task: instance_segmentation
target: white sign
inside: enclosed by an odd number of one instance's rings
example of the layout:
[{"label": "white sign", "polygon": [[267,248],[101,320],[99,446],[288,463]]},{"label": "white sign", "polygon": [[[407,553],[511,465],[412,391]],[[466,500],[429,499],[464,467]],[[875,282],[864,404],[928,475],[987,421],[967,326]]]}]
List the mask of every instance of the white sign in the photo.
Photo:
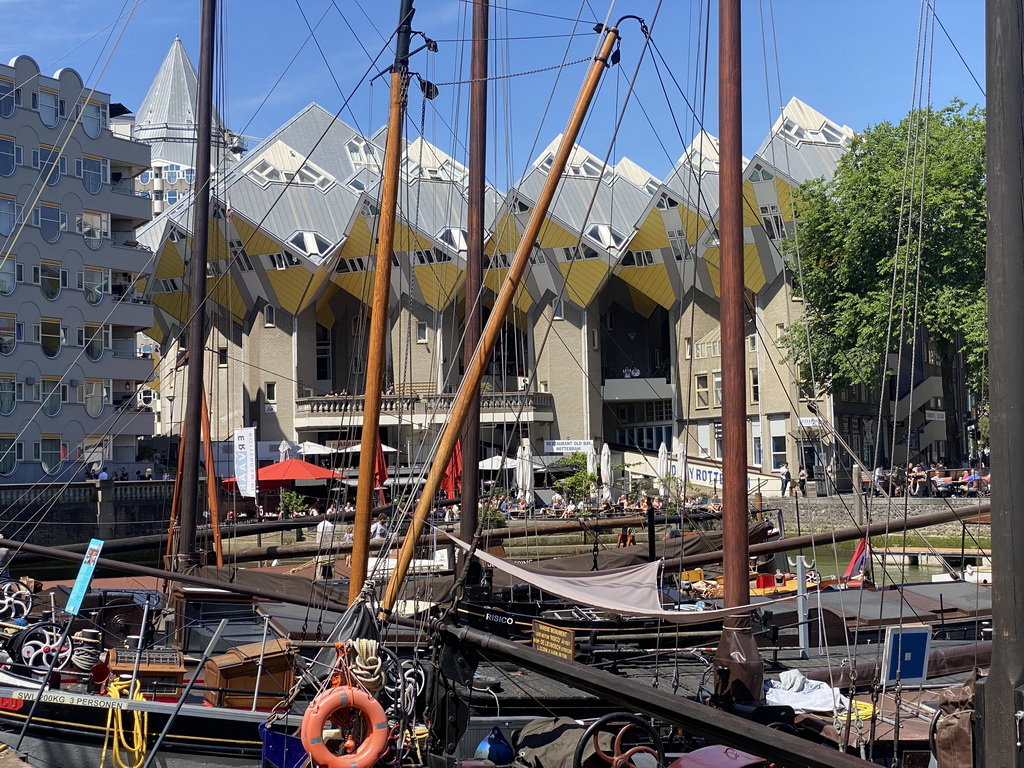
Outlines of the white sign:
[{"label": "white sign", "polygon": [[820,419],[817,417],[799,417],[799,426],[805,428],[816,428],[820,427]]},{"label": "white sign", "polygon": [[594,447],[594,440],[544,440],[544,449],[545,453],[560,453],[569,454],[577,452],[585,452],[589,449]]},{"label": "white sign", "polygon": [[945,411],[931,410],[925,410],[925,419],[930,422],[934,421],[939,422],[939,421],[944,422],[946,419],[946,415]]},{"label": "white sign", "polygon": [[234,432],[234,467],[236,480],[240,495],[244,497],[257,498],[257,456],[255,436],[255,428],[237,428]]}]

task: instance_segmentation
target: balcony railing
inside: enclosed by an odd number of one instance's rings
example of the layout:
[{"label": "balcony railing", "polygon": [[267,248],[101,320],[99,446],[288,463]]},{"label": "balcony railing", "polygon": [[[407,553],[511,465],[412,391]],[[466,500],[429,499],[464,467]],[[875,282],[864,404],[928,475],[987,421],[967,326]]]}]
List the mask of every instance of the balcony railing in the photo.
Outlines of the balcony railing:
[{"label": "balcony railing", "polygon": [[[481,412],[499,412],[526,413],[536,410],[551,410],[554,406],[553,394],[517,392],[513,393],[485,393],[480,396]],[[431,394],[427,395],[385,395],[381,397],[381,413],[392,414],[403,412],[438,413],[450,411],[455,399],[456,394]],[[362,413],[366,402],[363,394],[306,398],[296,400],[296,412],[305,414]]]}]

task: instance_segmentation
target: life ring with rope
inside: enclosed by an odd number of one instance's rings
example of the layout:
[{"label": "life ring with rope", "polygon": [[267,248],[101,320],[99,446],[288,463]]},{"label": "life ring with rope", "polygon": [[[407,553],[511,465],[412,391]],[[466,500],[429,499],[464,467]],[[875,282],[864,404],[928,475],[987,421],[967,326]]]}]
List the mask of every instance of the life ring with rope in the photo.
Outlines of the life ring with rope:
[{"label": "life ring with rope", "polygon": [[[338,686],[323,691],[314,698],[303,715],[300,733],[303,746],[313,763],[321,768],[369,768],[386,752],[390,730],[386,715],[382,707],[371,695],[360,689],[350,686]],[[347,733],[341,734],[343,753],[337,754],[329,749],[326,742],[337,737],[325,737],[325,727],[329,724],[338,725],[344,710],[355,710],[361,722],[351,721]],[[362,738],[357,745],[356,739],[361,731]]]}]

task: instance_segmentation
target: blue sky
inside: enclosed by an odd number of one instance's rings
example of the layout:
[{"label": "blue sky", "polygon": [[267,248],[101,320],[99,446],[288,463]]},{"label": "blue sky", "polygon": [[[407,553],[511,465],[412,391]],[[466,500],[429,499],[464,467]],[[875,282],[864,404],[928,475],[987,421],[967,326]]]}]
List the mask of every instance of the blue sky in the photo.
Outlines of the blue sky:
[{"label": "blue sky", "polygon": [[[796,96],[835,121],[857,130],[885,120],[897,121],[912,107],[920,4],[911,0],[861,0],[855,3],[823,3],[806,0],[744,0],[744,149],[748,156],[756,150],[783,103]],[[264,137],[313,100],[333,113],[355,92],[342,118],[364,131],[374,130],[386,120],[387,79],[359,85],[374,56],[381,52],[397,18],[397,3],[380,0],[221,0],[226,54],[219,75],[219,107],[229,126],[252,137]],[[703,3],[666,0],[656,20],[657,0],[617,0],[612,17],[636,13],[652,25],[654,46],[640,67],[635,92],[613,143],[616,122],[644,42],[634,21],[623,23],[622,63],[606,77],[580,142],[597,156],[628,157],[658,176],[666,175],[698,128],[690,103],[711,133],[717,133],[716,34],[714,0],[708,77],[696,75]],[[593,0],[506,0],[512,4],[493,16],[492,75],[545,71],[496,81],[492,89],[490,178],[505,189],[562,129],[585,70],[581,64],[553,70],[559,63],[589,57],[596,42],[592,21],[606,17],[609,8]],[[121,32],[134,0],[0,0],[5,13],[4,61],[22,53],[32,56],[47,74],[67,65],[129,108],[137,108],[176,34],[181,37],[194,63],[198,63],[198,0],[141,0]],[[469,2],[465,0],[419,0],[414,27],[440,42],[440,52],[416,54],[411,67],[436,83],[468,79]],[[973,73],[984,87],[984,15],[981,0],[937,1],[938,17]],[[956,96],[971,104],[984,103],[984,96],[942,30],[936,26],[930,82],[931,102],[940,106]],[[440,97],[427,107],[424,129],[428,139],[458,159],[464,159],[467,86],[443,86]],[[412,93],[407,131],[418,134],[422,105],[418,91]],[[391,53],[383,53],[377,70],[390,63]],[[311,40],[307,23],[317,29]]]}]

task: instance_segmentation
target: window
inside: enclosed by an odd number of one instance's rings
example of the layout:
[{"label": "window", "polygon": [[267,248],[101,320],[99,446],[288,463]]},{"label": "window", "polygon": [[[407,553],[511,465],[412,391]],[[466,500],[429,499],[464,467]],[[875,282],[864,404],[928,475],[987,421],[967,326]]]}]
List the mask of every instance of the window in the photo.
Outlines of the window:
[{"label": "window", "polygon": [[276,308],[272,305],[266,305],[263,312],[264,316],[264,323],[265,327],[270,327],[276,325]]},{"label": "window", "polygon": [[48,127],[52,127],[56,126],[60,118],[63,104],[59,98],[59,94],[55,92],[46,90],[40,90],[37,94],[33,94],[34,107],[38,110],[42,123]]},{"label": "window", "polygon": [[174,205],[178,202],[179,196],[178,191],[171,189],[173,190],[167,190],[165,194],[165,200],[168,205]]},{"label": "window", "polygon": [[60,180],[61,174],[67,172],[67,163],[66,158],[61,157],[57,148],[44,146],[32,151],[32,167],[40,170],[40,179],[50,186],[55,186]]},{"label": "window", "polygon": [[784,238],[786,234],[785,226],[777,205],[770,205],[766,206],[760,206],[760,210],[763,226],[770,239],[774,241]]},{"label": "window", "polygon": [[103,128],[107,127],[109,123],[109,109],[107,104],[92,102],[87,102],[82,109],[81,118],[81,124],[86,134],[92,138],[98,138]]},{"label": "window", "polygon": [[110,293],[110,285],[111,283],[109,270],[98,269],[94,268],[86,268],[82,274],[82,288],[86,301],[91,305],[98,305],[102,300],[104,295]]},{"label": "window", "polygon": [[654,261],[653,251],[648,250],[642,251],[626,251],[621,260],[621,266],[627,266],[644,267],[652,265]]},{"label": "window", "polygon": [[771,440],[772,462],[771,470],[776,470],[780,468],[782,464],[787,462],[786,454],[787,454],[785,423],[785,418],[769,418]]},{"label": "window", "polygon": [[9,118],[13,116],[16,110],[14,82],[5,78],[0,79],[0,117]]},{"label": "window", "polygon": [[752,182],[769,181],[773,179],[775,175],[764,169],[760,164],[756,164],[747,179]]},{"label": "window", "polygon": [[168,164],[163,167],[163,173],[165,181],[169,184],[173,184],[178,181],[180,168],[177,164]]},{"label": "window", "polygon": [[723,457],[723,430],[721,422],[715,422],[713,425],[714,443],[714,458],[721,460]]},{"label": "window", "polygon": [[32,224],[38,227],[44,240],[53,243],[60,239],[62,233],[67,227],[67,216],[56,206],[44,204],[33,210]]},{"label": "window", "polygon": [[68,453],[67,444],[61,442],[60,437],[45,437],[37,444],[38,450],[38,459],[42,466],[43,470],[49,474],[53,474],[59,469],[60,463],[68,457]]},{"label": "window", "polygon": [[2,435],[0,438],[0,474],[5,475],[9,475],[13,473],[17,466],[18,460],[22,459],[22,444],[15,441],[17,436],[11,435]]},{"label": "window", "polygon": [[449,246],[456,251],[462,252],[467,250],[467,230],[458,228],[446,228],[440,233],[439,238],[443,243]]},{"label": "window", "polygon": [[14,292],[21,277],[21,265],[16,262],[13,255],[5,254],[0,254],[0,295],[10,295]]},{"label": "window", "polygon": [[67,339],[67,329],[61,326],[59,319],[42,319],[40,323],[35,326],[35,342],[40,344],[43,352],[47,357],[54,358],[58,356]]},{"label": "window", "polygon": [[265,382],[265,388],[266,402],[273,403],[277,401],[277,396],[276,381]]},{"label": "window", "polygon": [[763,462],[763,457],[761,435],[761,422],[756,420],[751,422],[751,436],[752,458],[752,465],[761,466]]},{"label": "window", "polygon": [[695,384],[696,408],[706,408],[710,406],[709,395],[709,374],[699,374],[695,376]]},{"label": "window", "polygon": [[760,399],[759,390],[759,373],[758,368],[755,367],[750,369],[750,403],[759,403]]},{"label": "window", "polygon": [[17,146],[12,138],[4,137],[0,137],[0,175],[5,176],[9,176],[13,174],[17,166],[21,164],[23,160],[21,147]]},{"label": "window", "polygon": [[218,367],[227,367],[228,363],[228,351],[227,347],[218,347],[217,353]]},{"label": "window", "polygon": [[66,271],[61,270],[58,264],[51,262],[43,262],[37,267],[33,268],[33,271],[38,270],[38,278],[33,281],[38,283],[44,298],[51,301],[55,300],[60,294],[62,285],[66,286],[67,282]]},{"label": "window", "polygon": [[714,399],[714,405],[719,408],[722,404],[722,372],[715,372],[712,376],[713,381]]},{"label": "window", "polygon": [[103,183],[109,183],[110,179],[109,160],[92,156],[84,155],[82,159],[76,161],[76,174],[82,178],[85,189],[92,194],[96,194],[101,191]]},{"label": "window", "polygon": [[13,376],[4,376],[0,378],[0,415],[10,415],[14,411],[18,399],[17,395],[18,389],[17,383]]},{"label": "window", "polygon": [[6,236],[11,235],[14,231],[17,223],[20,221],[23,209],[21,205],[17,204],[15,198],[12,197],[0,196],[0,235]]},{"label": "window", "polygon": [[670,246],[674,256],[677,261],[689,261],[693,259],[693,254],[691,248],[687,242],[684,229],[667,230]]},{"label": "window", "polygon": [[85,243],[92,251],[100,248],[104,239],[109,239],[111,235],[110,226],[110,215],[106,213],[86,211],[76,216],[76,231],[82,234]]},{"label": "window", "polygon": [[377,166],[377,160],[373,146],[361,137],[355,137],[346,144],[351,162],[356,166]]},{"label": "window", "polygon": [[270,253],[266,256],[271,267],[278,270],[284,270],[290,267],[301,265],[299,258],[290,253],[284,252]]},{"label": "window", "polygon": [[331,330],[327,327],[318,323],[316,326],[316,376],[319,381],[328,381],[332,379],[333,362]]},{"label": "window", "polygon": [[667,194],[662,193],[655,207],[660,210],[666,210],[678,207],[679,202]]},{"label": "window", "polygon": [[417,343],[423,344],[427,343],[427,323],[423,322],[418,322],[416,328],[416,333]]},{"label": "window", "polygon": [[58,415],[61,409],[62,402],[66,402],[68,398],[68,390],[66,385],[62,385],[58,379],[48,379],[44,378],[41,383],[42,401],[41,408],[43,413],[48,416],[54,416]]},{"label": "window", "polygon": [[239,269],[244,272],[253,271],[254,268],[241,240],[229,240],[229,250]]},{"label": "window", "polygon": [[325,238],[319,234],[314,232],[298,232],[292,236],[288,242],[302,252],[314,257],[319,256],[326,256],[332,248],[332,244]]},{"label": "window", "polygon": [[693,342],[691,337],[686,337],[684,340],[684,359],[691,359],[693,356]]},{"label": "window", "polygon": [[564,319],[565,315],[564,299],[556,299],[553,306],[553,319],[558,320]]},{"label": "window", "polygon": [[719,340],[712,340],[708,341],[702,341],[697,343],[695,349],[695,357],[699,359],[703,358],[720,356],[721,345]]},{"label": "window", "polygon": [[85,386],[83,402],[85,406],[86,413],[91,417],[95,418],[100,416],[105,406],[110,403],[111,387],[111,382],[108,380],[86,380]]},{"label": "window", "polygon": [[18,332],[20,329],[15,316],[11,315],[0,315],[0,354],[8,355],[14,352],[20,335]]},{"label": "window", "polygon": [[619,232],[608,224],[594,224],[587,229],[586,234],[598,242],[605,248],[610,250],[620,247],[625,241],[625,237]]}]

